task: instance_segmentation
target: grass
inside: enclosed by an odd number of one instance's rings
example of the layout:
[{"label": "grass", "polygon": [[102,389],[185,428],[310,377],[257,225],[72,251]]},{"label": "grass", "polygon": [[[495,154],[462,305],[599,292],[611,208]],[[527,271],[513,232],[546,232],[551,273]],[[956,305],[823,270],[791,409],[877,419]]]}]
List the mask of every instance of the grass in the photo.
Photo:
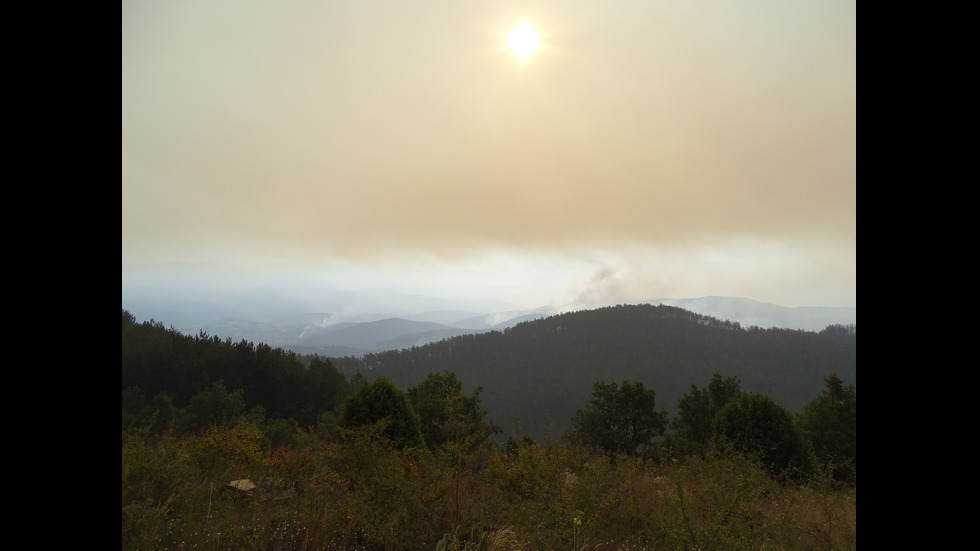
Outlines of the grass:
[{"label": "grass", "polygon": [[[220,446],[211,438],[165,438],[151,444],[131,435],[122,446],[122,549],[127,550],[434,550],[612,550],[839,550],[856,548],[856,489],[841,487],[821,479],[799,484],[780,484],[747,458],[721,455],[663,462],[623,458],[613,460],[572,447],[524,448],[510,455],[495,449],[479,450],[460,461],[425,452],[394,450],[387,442],[371,438],[321,443],[263,453],[243,453],[225,438]],[[258,486],[247,493],[226,486],[231,480],[249,479]],[[246,431],[231,434],[250,441]]]}]

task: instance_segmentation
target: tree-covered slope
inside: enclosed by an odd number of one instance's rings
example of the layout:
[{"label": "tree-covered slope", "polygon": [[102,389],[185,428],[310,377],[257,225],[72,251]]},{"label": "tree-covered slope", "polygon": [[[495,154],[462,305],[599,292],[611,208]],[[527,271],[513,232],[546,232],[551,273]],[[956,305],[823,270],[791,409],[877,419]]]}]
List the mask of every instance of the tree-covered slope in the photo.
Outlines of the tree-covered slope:
[{"label": "tree-covered slope", "polygon": [[359,371],[367,378],[388,377],[404,389],[416,385],[431,372],[453,371],[468,388],[484,387],[482,398],[489,418],[510,434],[516,421],[522,431],[540,439],[550,433],[557,437],[568,428],[574,413],[588,401],[595,381],[640,381],[657,392],[657,404],[673,414],[678,399],[694,385],[706,386],[713,373],[740,378],[743,390],[765,393],[792,411],[801,413],[804,404],[822,393],[825,376],[835,372],[848,384],[856,383],[856,335],[851,327],[832,326],[818,333],[794,330],[749,328],[666,305],[624,305],[557,315],[517,325],[504,331],[460,336],[418,347],[355,357],[333,358],[333,363],[348,376]]},{"label": "tree-covered slope", "polygon": [[122,388],[124,396],[123,410],[132,413],[159,395],[165,395],[177,409],[186,407],[193,397],[219,383],[229,391],[242,390],[246,408],[262,407],[270,419],[293,419],[301,425],[315,424],[320,415],[341,405],[349,393],[348,381],[327,361],[317,358],[300,358],[295,353],[261,343],[256,344],[242,340],[236,343],[202,333],[195,337],[187,336],[151,320],[138,323],[132,315],[122,310]]}]

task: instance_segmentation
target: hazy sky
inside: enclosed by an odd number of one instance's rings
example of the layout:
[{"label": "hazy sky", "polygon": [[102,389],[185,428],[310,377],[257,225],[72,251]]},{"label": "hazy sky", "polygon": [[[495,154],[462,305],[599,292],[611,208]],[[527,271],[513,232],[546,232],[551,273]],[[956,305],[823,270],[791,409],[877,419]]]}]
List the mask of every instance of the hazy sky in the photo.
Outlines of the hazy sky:
[{"label": "hazy sky", "polygon": [[[788,306],[856,306],[856,6],[854,1],[818,0],[555,0],[551,1],[369,0],[124,0],[122,4],[122,239],[123,295],[138,282],[178,283],[176,272],[254,289],[288,277],[295,291],[312,287],[501,300],[526,307],[572,302],[588,306],[658,298],[715,295],[745,297]],[[526,20],[540,33],[541,49],[522,61],[506,47],[507,33]]]}]

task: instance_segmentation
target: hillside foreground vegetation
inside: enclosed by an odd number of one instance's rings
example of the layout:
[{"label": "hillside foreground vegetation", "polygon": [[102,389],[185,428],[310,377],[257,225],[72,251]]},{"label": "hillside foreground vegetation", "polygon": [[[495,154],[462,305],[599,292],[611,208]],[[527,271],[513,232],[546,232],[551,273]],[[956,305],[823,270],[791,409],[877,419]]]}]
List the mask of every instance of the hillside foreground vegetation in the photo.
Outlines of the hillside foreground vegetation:
[{"label": "hillside foreground vegetation", "polygon": [[715,373],[703,388],[694,384],[678,401],[673,419],[656,402],[657,392],[637,381],[595,381],[591,399],[581,404],[567,433],[542,441],[516,433],[500,444],[492,438],[501,429],[485,419],[480,388],[467,393],[453,371],[433,372],[416,385],[403,390],[387,378],[344,377],[328,360],[202,335],[189,338],[152,321],[140,323],[123,310],[122,467],[122,549],[340,550],[571,549],[856,549],[856,390],[835,375],[825,376],[825,390],[796,416],[765,394],[743,391],[739,378]]}]

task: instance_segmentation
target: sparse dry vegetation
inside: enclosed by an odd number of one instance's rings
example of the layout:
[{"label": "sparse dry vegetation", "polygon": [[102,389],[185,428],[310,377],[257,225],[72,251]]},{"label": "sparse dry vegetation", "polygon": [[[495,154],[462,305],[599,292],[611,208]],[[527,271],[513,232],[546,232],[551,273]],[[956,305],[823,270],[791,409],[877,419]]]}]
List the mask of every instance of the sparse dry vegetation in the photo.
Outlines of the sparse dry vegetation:
[{"label": "sparse dry vegetation", "polygon": [[[766,396],[741,392],[737,378],[714,375],[706,388],[690,387],[667,435],[652,392],[636,384],[596,384],[590,411],[595,420],[578,415],[574,433],[538,441],[526,434],[495,444],[496,425],[486,422],[479,390],[467,394],[453,372],[433,373],[406,393],[385,379],[344,378],[328,360],[314,359],[307,365],[280,350],[206,337],[187,338],[152,323],[138,325],[124,310],[121,468],[122,550],[330,551],[334,550],[435,551],[482,550],[843,550],[856,548],[856,390],[835,376],[826,377],[827,390],[795,417]],[[620,434],[639,438],[611,438],[605,431],[628,420],[634,430]],[[170,386],[148,393],[132,379]],[[215,380],[215,371],[239,379]]]},{"label": "sparse dry vegetation", "polygon": [[[538,447],[526,444],[510,453],[485,447],[465,456],[438,455],[416,450],[396,450],[386,439],[368,430],[351,432],[327,442],[312,433],[303,445],[255,455],[250,441],[259,431],[244,424],[227,429],[220,437],[165,437],[151,444],[136,434],[125,439],[122,448],[122,549],[311,550],[369,549],[376,550],[550,549],[587,550],[731,549],[762,550],[856,548],[856,489],[819,477],[800,483],[781,483],[744,456],[716,454],[669,461],[607,456],[568,446]],[[244,477],[258,485],[248,493],[226,485]]]}]

